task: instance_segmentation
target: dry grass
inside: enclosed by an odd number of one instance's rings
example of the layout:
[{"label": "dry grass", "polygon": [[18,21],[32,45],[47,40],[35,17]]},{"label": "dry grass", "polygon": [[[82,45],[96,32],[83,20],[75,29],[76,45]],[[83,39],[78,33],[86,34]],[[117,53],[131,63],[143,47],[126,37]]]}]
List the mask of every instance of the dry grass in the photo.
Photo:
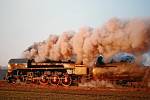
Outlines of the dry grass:
[{"label": "dry grass", "polygon": [[149,100],[150,98],[147,94],[147,96],[140,96],[124,95],[116,94],[112,93],[112,94],[107,93],[97,94],[82,94],[76,93],[78,94],[74,93],[76,94],[68,93],[64,93],[50,92],[44,93],[46,92],[33,92],[29,91],[31,92],[17,91],[0,91],[0,100]]},{"label": "dry grass", "polygon": [[[150,100],[150,92],[148,91],[139,90],[141,91],[136,90],[130,89],[123,88],[125,89],[119,89],[101,88],[89,88],[73,87],[49,86],[45,86],[29,84],[9,84],[5,82],[0,82],[0,100]],[[2,84],[3,83],[5,84]]]}]

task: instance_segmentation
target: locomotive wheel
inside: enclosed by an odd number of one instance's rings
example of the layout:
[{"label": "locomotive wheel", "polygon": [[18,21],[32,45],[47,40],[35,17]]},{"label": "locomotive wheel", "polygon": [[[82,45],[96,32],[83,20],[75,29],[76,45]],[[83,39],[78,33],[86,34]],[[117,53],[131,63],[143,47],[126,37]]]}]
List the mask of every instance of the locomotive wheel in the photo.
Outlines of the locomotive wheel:
[{"label": "locomotive wheel", "polygon": [[33,82],[30,80],[26,80],[26,84],[29,84]]},{"label": "locomotive wheel", "polygon": [[16,80],[16,83],[21,83],[21,81],[18,77]]},{"label": "locomotive wheel", "polygon": [[48,81],[47,76],[42,75],[40,80],[40,84],[43,85],[44,85],[48,84]]},{"label": "locomotive wheel", "polygon": [[49,80],[49,83],[52,85],[58,85],[60,83],[60,79],[59,76],[55,75],[53,76],[51,76]]},{"label": "locomotive wheel", "polygon": [[62,76],[61,78],[61,82],[63,86],[67,86],[71,85],[72,81],[71,77],[67,75],[66,76]]},{"label": "locomotive wheel", "polygon": [[25,77],[27,78],[25,78],[25,83],[28,84],[32,83],[32,78]]},{"label": "locomotive wheel", "polygon": [[17,79],[12,79],[12,83],[15,84]]}]

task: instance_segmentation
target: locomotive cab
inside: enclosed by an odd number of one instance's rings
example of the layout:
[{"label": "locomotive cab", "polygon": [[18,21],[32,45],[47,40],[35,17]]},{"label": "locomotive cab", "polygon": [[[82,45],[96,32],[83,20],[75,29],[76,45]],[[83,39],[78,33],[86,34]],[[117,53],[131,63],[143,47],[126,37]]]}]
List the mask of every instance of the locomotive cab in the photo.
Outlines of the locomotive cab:
[{"label": "locomotive cab", "polygon": [[101,67],[99,66],[106,64],[104,62],[104,58],[101,54],[98,58],[97,56],[96,65],[96,67]]}]

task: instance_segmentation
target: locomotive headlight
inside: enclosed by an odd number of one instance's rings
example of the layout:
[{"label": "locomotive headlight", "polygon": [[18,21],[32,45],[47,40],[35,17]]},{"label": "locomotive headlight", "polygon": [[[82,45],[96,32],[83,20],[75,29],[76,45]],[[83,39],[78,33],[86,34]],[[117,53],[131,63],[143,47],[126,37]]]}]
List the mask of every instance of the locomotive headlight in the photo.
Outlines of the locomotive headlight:
[{"label": "locomotive headlight", "polygon": [[8,65],[8,69],[11,69],[11,67],[9,63]]},{"label": "locomotive headlight", "polygon": [[10,64],[8,64],[8,72],[11,72],[12,69]]}]

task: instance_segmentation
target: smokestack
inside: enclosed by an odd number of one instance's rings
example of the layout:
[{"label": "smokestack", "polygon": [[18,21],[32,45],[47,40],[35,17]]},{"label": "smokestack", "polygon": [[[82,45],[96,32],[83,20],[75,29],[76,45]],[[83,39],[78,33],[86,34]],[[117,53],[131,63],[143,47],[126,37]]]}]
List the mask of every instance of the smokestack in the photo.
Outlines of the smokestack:
[{"label": "smokestack", "polygon": [[147,21],[140,19],[134,19],[126,21],[115,18],[112,18],[101,27],[96,28],[86,27],[81,28],[78,32],[69,31],[67,32],[63,32],[60,36],[52,35],[46,40],[42,42],[36,43],[35,43],[23,52],[24,57],[29,59],[33,59],[37,62],[43,62],[48,59],[57,61],[60,60],[70,60],[74,59],[78,64],[83,63],[87,65],[92,66],[94,60],[98,55],[102,54],[104,56],[106,63],[110,57],[116,53],[125,52],[142,55],[146,50],[149,50],[150,44],[150,23]]}]

